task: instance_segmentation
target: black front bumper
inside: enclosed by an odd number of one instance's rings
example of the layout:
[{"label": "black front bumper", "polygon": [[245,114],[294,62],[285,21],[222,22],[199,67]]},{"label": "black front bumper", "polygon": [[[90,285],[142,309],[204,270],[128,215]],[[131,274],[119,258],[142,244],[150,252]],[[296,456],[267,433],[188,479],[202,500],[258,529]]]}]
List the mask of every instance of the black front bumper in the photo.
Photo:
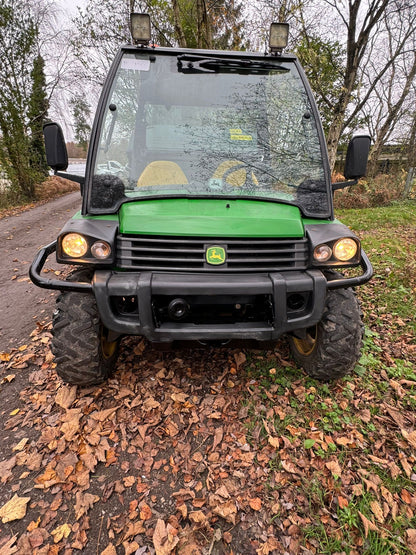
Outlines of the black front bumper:
[{"label": "black front bumper", "polygon": [[[372,274],[372,267],[364,252],[362,260],[363,275],[351,278],[344,278],[328,281],[320,270],[274,272],[233,275],[144,272],[119,272],[96,269],[92,283],[67,282],[43,277],[40,273],[47,258],[57,247],[53,242],[39,252],[30,269],[30,277],[35,284],[45,288],[94,293],[103,324],[109,329],[120,334],[144,336],[153,342],[170,342],[176,340],[202,340],[253,339],[259,341],[275,340],[284,333],[309,327],[320,321],[324,307],[327,289],[355,286],[368,281]],[[160,322],[155,314],[155,298],[197,298],[207,305],[221,297],[240,298],[250,296],[270,299],[270,317],[257,320],[244,321],[205,323],[164,321]],[[118,310],[114,299],[133,298],[137,309],[131,313]],[[305,302],[297,309],[290,306],[290,301],[294,295],[304,296]]]}]

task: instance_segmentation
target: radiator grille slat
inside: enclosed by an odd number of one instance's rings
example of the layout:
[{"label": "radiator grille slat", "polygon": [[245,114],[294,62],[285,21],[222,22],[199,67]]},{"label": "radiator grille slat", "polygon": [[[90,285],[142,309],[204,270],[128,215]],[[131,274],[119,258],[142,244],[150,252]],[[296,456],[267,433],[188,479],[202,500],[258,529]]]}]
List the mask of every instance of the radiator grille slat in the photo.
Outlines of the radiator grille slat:
[{"label": "radiator grille slat", "polygon": [[[250,239],[195,237],[171,237],[128,235],[120,234],[117,239],[117,266],[121,269],[163,271],[221,272],[219,273],[297,270],[306,269],[308,253],[307,242],[306,238],[294,239],[262,238]],[[211,265],[206,262],[206,249],[212,246],[222,246],[226,252],[226,262],[220,266]]]}]

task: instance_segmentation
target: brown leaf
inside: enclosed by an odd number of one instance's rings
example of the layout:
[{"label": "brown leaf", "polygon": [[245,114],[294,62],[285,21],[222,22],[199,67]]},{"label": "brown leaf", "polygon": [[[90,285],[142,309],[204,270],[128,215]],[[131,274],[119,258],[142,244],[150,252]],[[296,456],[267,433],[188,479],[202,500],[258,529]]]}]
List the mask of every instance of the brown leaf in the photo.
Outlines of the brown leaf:
[{"label": "brown leaf", "polygon": [[193,511],[189,513],[189,519],[193,522],[199,524],[205,523],[207,519],[207,516],[200,510],[198,511]]},{"label": "brown leaf", "polygon": [[279,448],[279,438],[270,436],[268,436],[268,443],[273,447],[277,449]]},{"label": "brown leaf", "polygon": [[234,354],[234,359],[236,363],[237,370],[239,370],[240,366],[246,362],[246,355],[242,352],[241,351],[239,352]]},{"label": "brown leaf", "polygon": [[220,444],[223,438],[223,427],[221,426],[215,430],[214,437],[214,439],[212,447],[212,451],[215,451],[216,447]]},{"label": "brown leaf", "polygon": [[416,529],[408,529],[406,530],[407,542],[407,546],[410,550],[412,553],[416,554]]},{"label": "brown leaf", "polygon": [[22,519],[26,514],[27,504],[30,500],[30,497],[19,497],[16,493],[12,499],[0,508],[0,516],[3,523],[11,522],[12,521]]},{"label": "brown leaf", "polygon": [[402,466],[408,478],[410,478],[410,477],[412,473],[412,468],[410,464],[408,462],[406,457],[403,453],[399,453],[399,459]]},{"label": "brown leaf", "polygon": [[349,504],[347,499],[346,498],[342,496],[338,496],[338,503],[340,508],[346,508],[348,505]]},{"label": "brown leaf", "polygon": [[338,461],[334,460],[326,463],[325,464],[326,467],[331,471],[332,475],[336,478],[341,476],[341,468],[339,465]]},{"label": "brown leaf", "polygon": [[295,464],[288,460],[282,460],[282,466],[285,471],[294,474],[300,474],[300,472],[298,468],[297,468]]},{"label": "brown leaf", "polygon": [[143,403],[142,407],[145,412],[149,412],[152,410],[160,407],[160,403],[153,398],[154,397],[148,397]]},{"label": "brown leaf", "polygon": [[16,542],[17,536],[18,535],[14,535],[5,543],[1,546],[0,551],[0,555],[11,555],[17,552],[18,550],[17,546],[12,545]]},{"label": "brown leaf", "polygon": [[101,553],[100,555],[117,555],[116,549],[112,543],[110,543]]},{"label": "brown leaf", "polygon": [[181,403],[185,403],[186,399],[190,396],[189,395],[181,392],[179,393],[175,393],[171,394],[171,399],[175,402]]},{"label": "brown leaf", "polygon": [[90,417],[97,421],[102,422],[106,420],[121,407],[120,406],[119,404],[118,406],[114,407],[104,410],[96,412],[91,413]]},{"label": "brown leaf", "polygon": [[179,541],[179,539],[175,533],[176,531],[170,524],[166,525],[164,521],[158,518],[156,525],[153,536],[153,544],[156,551],[156,555],[168,555],[174,550],[176,546]]},{"label": "brown leaf", "polygon": [[379,503],[376,501],[372,501],[370,504],[371,509],[376,518],[378,522],[382,524],[384,523],[384,519],[383,510]]},{"label": "brown leaf", "polygon": [[382,485],[380,489],[381,489],[381,493],[384,499],[386,500],[390,507],[392,507],[394,501],[392,493],[386,488]]},{"label": "brown leaf", "polygon": [[415,430],[409,433],[404,429],[401,429],[401,432],[403,436],[409,443],[413,448],[416,448],[416,432]]},{"label": "brown leaf", "polygon": [[82,516],[88,512],[95,502],[99,501],[99,497],[95,495],[87,493],[83,494],[82,492],[76,492],[76,500],[74,509],[75,511],[76,520],[79,520]]},{"label": "brown leaf", "polygon": [[359,511],[358,512],[358,513],[362,521],[364,528],[365,534],[365,538],[367,538],[368,534],[369,530],[370,531],[380,532],[377,526],[366,517]]},{"label": "brown leaf", "polygon": [[237,509],[234,501],[230,500],[225,503],[219,504],[213,508],[213,512],[218,515],[225,519],[226,521],[230,522],[235,525],[235,521],[237,512]]},{"label": "brown leaf", "polygon": [[12,473],[11,471],[14,466],[15,466],[16,462],[16,456],[14,456],[9,459],[1,462],[0,463],[0,475],[1,483],[5,483],[8,479],[12,477]]},{"label": "brown leaf", "polygon": [[148,520],[152,518],[152,512],[149,506],[145,503],[142,504],[140,508],[140,519],[144,521]]},{"label": "brown leaf", "polygon": [[253,498],[249,499],[249,504],[252,509],[256,511],[258,511],[261,509],[262,503],[261,499],[257,497],[255,498]]},{"label": "brown leaf", "polygon": [[75,400],[77,391],[77,386],[68,386],[64,385],[59,388],[55,398],[55,403],[65,409],[69,409],[72,404]]}]

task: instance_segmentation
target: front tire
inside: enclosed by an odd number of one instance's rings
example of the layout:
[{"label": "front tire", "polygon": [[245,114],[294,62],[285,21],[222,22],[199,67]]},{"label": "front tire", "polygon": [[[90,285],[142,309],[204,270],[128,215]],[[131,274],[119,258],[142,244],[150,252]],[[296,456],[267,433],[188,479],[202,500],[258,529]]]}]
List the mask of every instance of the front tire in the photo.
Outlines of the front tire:
[{"label": "front tire", "polygon": [[359,303],[352,289],[340,289],[336,290],[328,290],[322,319],[319,323],[303,331],[302,337],[290,336],[289,340],[292,356],[296,363],[304,369],[310,377],[323,381],[338,379],[350,373],[358,362],[361,352],[364,327],[362,321],[362,315]]},{"label": "front tire", "polygon": [[[108,331],[101,322],[94,295],[75,292],[62,292],[57,299],[57,307],[53,317],[52,330],[53,337],[51,345],[57,366],[57,373],[64,381],[70,384],[85,386],[98,384],[106,380],[113,372],[118,355],[119,339],[109,342]],[[82,269],[72,273],[68,281],[90,281],[92,275],[89,271]]]}]

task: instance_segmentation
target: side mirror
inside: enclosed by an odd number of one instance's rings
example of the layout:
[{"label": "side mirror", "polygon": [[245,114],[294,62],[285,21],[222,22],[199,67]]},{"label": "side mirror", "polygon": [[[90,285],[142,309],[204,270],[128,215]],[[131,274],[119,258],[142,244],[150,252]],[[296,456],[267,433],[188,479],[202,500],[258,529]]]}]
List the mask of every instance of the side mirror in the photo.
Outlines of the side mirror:
[{"label": "side mirror", "polygon": [[360,135],[352,138],[348,146],[345,164],[344,175],[347,180],[352,179],[357,179],[365,175],[366,172],[371,140],[370,136],[364,135]]},{"label": "side mirror", "polygon": [[65,141],[61,127],[56,123],[46,123],[43,127],[47,164],[56,172],[60,170],[66,170],[68,166],[68,156]]}]

